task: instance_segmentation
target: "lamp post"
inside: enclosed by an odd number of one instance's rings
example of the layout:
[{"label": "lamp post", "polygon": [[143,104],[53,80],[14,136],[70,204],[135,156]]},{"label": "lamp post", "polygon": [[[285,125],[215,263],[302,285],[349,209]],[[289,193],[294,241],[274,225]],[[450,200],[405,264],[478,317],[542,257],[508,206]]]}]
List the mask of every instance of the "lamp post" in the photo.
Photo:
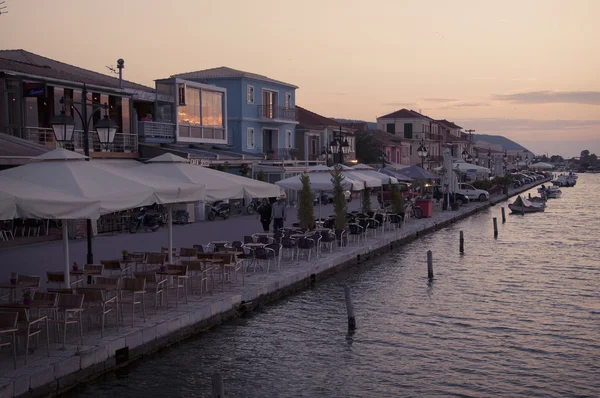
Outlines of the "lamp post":
[{"label": "lamp post", "polygon": [[348,153],[350,149],[350,146],[347,140],[343,138],[341,124],[338,132],[333,131],[333,139],[330,144],[330,150],[332,154],[338,153],[339,164],[344,164],[344,154]]},{"label": "lamp post", "polygon": [[330,166],[329,155],[333,154],[332,153],[331,150],[324,147],[323,148],[321,154],[321,155],[325,156],[327,166],[329,167]]},{"label": "lamp post", "polygon": [[419,148],[417,150],[417,154],[421,159],[421,167],[424,168],[424,161],[425,159],[428,155],[428,151],[424,144],[423,140],[421,140]]},{"label": "lamp post", "polygon": [[475,147],[474,150],[475,155],[474,159],[474,163],[475,165],[479,165],[479,155],[477,147]]},{"label": "lamp post", "polygon": [[[84,140],[83,138],[84,153],[89,162],[89,128],[93,117],[96,112],[101,109],[108,110],[108,105],[93,101],[88,101],[86,84],[84,84],[82,92],[81,112],[75,107],[73,99],[69,99],[61,98],[60,102],[63,106],[60,115],[55,116],[50,123],[52,127],[57,141],[63,145],[73,140],[75,122],[72,117],[66,115],[66,103],[73,108],[80,119],[83,127]],[[114,121],[110,120],[106,112],[103,120],[98,123],[96,128],[101,144],[107,149],[114,139],[118,127]],[[93,264],[92,233],[93,235],[91,220],[87,218],[86,222],[87,246],[87,264]],[[88,118],[87,113],[87,105],[99,105]]]}]

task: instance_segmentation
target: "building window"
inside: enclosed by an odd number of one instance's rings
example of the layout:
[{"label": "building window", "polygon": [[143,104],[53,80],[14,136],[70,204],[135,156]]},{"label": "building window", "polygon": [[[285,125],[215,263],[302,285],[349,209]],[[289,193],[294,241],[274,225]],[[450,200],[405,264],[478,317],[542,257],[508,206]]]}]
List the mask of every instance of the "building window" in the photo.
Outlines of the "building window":
[{"label": "building window", "polygon": [[292,106],[292,97],[291,93],[286,93],[285,96],[285,107],[286,109],[290,109]]},{"label": "building window", "polygon": [[386,132],[393,134],[395,134],[395,123],[390,123],[386,124]]},{"label": "building window", "polygon": [[412,145],[410,145],[409,150],[409,156],[412,156],[413,152],[412,149]]},{"label": "building window", "polygon": [[247,88],[247,103],[252,104],[254,103],[254,87],[250,85],[248,85]]},{"label": "building window", "polygon": [[202,96],[201,100],[202,104],[202,126],[215,127],[223,127],[223,114],[222,107],[223,98],[222,93],[218,92],[202,90]]},{"label": "building window", "polygon": [[247,128],[247,140],[246,138],[247,144],[247,148],[249,149],[253,149],[255,148],[255,144],[254,129],[252,128]]},{"label": "building window", "polygon": [[178,106],[178,120],[179,124],[186,124],[194,126],[201,126],[200,109],[200,90],[188,87],[186,91],[186,104]]},{"label": "building window", "polygon": [[[411,139],[413,138],[413,127],[412,123],[404,123],[404,138]],[[412,155],[412,152],[411,153]]]},{"label": "building window", "polygon": [[286,131],[285,143],[285,147],[288,148],[292,148],[292,131],[288,131],[290,130]]}]

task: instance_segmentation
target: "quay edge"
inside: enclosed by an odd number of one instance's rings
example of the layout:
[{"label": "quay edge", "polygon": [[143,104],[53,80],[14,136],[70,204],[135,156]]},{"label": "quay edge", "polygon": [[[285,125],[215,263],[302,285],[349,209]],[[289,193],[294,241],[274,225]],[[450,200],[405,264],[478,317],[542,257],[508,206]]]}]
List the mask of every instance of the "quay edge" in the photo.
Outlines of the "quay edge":
[{"label": "quay edge", "polygon": [[224,297],[209,303],[202,302],[190,303],[176,311],[164,314],[157,314],[139,327],[122,327],[119,335],[101,342],[98,346],[88,347],[71,355],[64,351],[46,364],[20,367],[9,375],[0,375],[0,397],[28,397],[59,396],[75,388],[78,384],[90,381],[160,350],[234,318],[265,304],[304,289],[340,271],[373,258],[468,217],[486,208],[505,201],[511,197],[552,180],[548,178],[510,191],[509,195],[499,195],[484,203],[474,202],[461,211],[443,213],[443,219],[432,223],[425,222],[418,226],[407,224],[398,232],[391,232],[370,241],[364,246],[346,248],[307,266],[287,269],[269,275],[270,279],[258,286],[247,289],[241,294],[235,291],[224,292]]}]

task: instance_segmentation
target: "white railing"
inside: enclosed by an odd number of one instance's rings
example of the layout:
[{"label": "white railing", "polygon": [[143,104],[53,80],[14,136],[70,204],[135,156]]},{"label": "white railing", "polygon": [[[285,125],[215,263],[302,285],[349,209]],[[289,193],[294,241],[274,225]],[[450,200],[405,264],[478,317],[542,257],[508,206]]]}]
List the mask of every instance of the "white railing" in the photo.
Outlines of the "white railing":
[{"label": "white railing", "polygon": [[[47,147],[53,149],[58,147],[52,128],[23,127],[24,139]],[[136,134],[129,134],[117,133],[113,143],[108,144],[108,152],[138,152],[138,140]],[[84,133],[80,130],[75,130],[73,136],[73,142],[64,144],[66,148],[81,152],[84,150]],[[92,132],[88,134],[90,151],[95,152],[106,151],[107,148],[101,144],[96,133]]]},{"label": "white railing", "polygon": [[140,121],[138,124],[138,133],[140,137],[144,139],[149,138],[154,139],[175,140],[176,132],[176,125],[171,123],[156,122],[144,121]]}]

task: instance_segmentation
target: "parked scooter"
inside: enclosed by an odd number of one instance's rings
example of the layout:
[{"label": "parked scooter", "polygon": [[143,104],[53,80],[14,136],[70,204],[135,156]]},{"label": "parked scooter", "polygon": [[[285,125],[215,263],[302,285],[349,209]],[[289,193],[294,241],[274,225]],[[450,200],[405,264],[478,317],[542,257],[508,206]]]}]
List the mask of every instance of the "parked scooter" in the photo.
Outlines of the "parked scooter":
[{"label": "parked scooter", "polygon": [[214,221],[217,216],[223,219],[229,218],[231,210],[229,204],[219,200],[212,203],[211,207],[208,214],[208,221]]},{"label": "parked scooter", "polygon": [[187,224],[189,221],[189,213],[185,210],[175,210],[177,211],[173,211],[172,216],[173,214],[173,223],[176,224]]},{"label": "parked scooter", "polygon": [[160,227],[161,223],[161,213],[151,212],[147,211],[146,208],[141,208],[140,210],[131,220],[129,228],[129,232],[133,234],[138,232],[139,228],[144,228],[145,231],[150,230],[155,233]]},{"label": "parked scooter", "polygon": [[256,199],[253,199],[249,205],[247,206],[246,210],[248,214],[249,215],[253,215],[257,212],[258,208],[260,205],[260,201]]}]

